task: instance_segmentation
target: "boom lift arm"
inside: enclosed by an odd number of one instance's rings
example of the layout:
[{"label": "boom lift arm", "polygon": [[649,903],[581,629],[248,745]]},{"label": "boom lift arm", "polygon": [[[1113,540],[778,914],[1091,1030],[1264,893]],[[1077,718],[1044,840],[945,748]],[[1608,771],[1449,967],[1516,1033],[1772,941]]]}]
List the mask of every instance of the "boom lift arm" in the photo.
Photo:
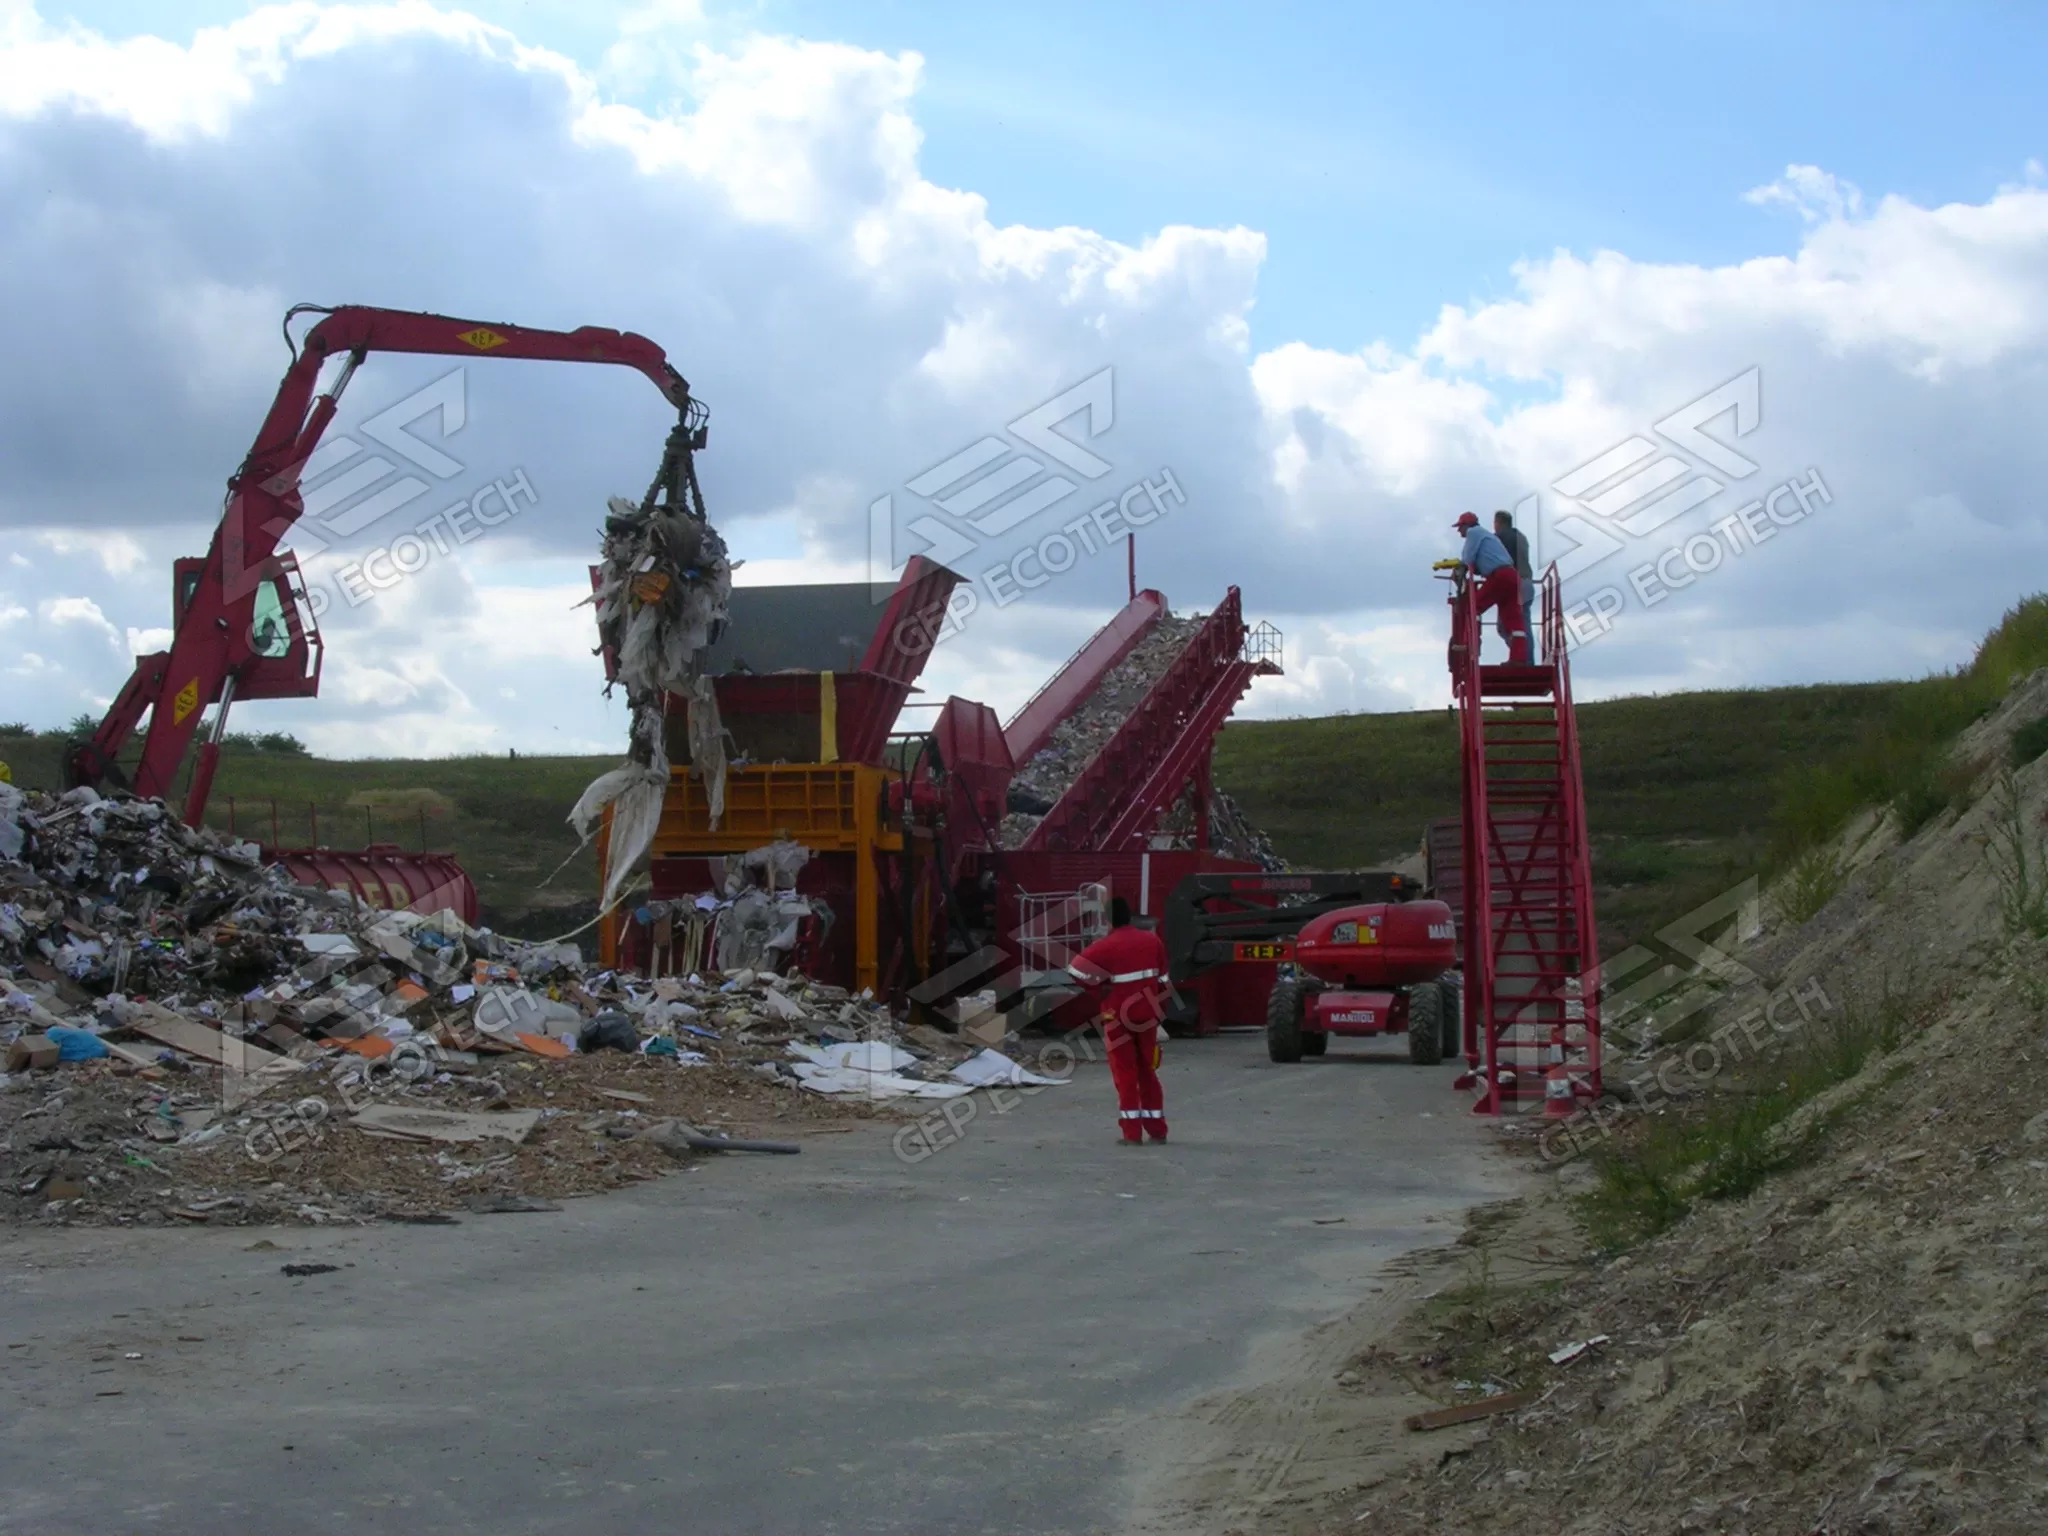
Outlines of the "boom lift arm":
[{"label": "boom lift arm", "polygon": [[[228,484],[223,514],[205,558],[176,561],[172,649],[143,657],[91,739],[73,750],[64,765],[68,785],[121,781],[116,759],[147,711],[149,724],[132,788],[143,797],[166,796],[206,708],[214,707],[211,733],[194,767],[183,818],[196,826],[204,812],[229,708],[237,699],[315,695],[320,674],[317,635],[291,553],[276,548],[304,511],[299,485],[303,469],[331,422],[346,386],[371,351],[617,364],[647,375],[679,414],[646,505],[658,501],[704,516],[691,453],[705,444],[707,413],[657,344],[638,334],[591,327],[562,332],[359,306],[298,306],[285,315],[287,345],[292,319],[304,312],[322,314],[294,353],[253,446]],[[331,387],[316,396],[321,370],[334,357],[343,360]]]}]

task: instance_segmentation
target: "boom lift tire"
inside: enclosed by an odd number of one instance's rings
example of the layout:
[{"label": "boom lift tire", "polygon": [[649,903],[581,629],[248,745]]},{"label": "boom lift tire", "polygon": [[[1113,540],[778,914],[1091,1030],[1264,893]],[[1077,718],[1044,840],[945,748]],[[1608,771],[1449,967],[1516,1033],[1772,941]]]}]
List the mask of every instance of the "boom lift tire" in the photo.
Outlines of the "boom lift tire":
[{"label": "boom lift tire", "polygon": [[1270,1059],[1276,1063],[1288,1064],[1300,1062],[1304,1051],[1302,1024],[1304,1009],[1304,988],[1297,981],[1277,981],[1269,995],[1266,1026],[1267,1045]]},{"label": "boom lift tire", "polygon": [[1454,1059],[1461,1055],[1463,1046],[1462,987],[1456,979],[1444,978],[1434,984],[1443,997],[1442,1055],[1443,1059]]},{"label": "boom lift tire", "polygon": [[1409,993],[1408,1035],[1410,1060],[1413,1064],[1426,1066],[1439,1064],[1442,1060],[1445,1023],[1444,997],[1438,985],[1432,982],[1414,986]]}]

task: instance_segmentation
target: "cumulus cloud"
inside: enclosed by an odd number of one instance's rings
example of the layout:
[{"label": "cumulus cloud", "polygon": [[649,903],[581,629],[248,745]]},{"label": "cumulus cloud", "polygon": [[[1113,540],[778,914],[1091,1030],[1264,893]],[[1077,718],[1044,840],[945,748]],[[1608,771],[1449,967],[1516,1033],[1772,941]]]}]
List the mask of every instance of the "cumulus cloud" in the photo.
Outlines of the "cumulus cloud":
[{"label": "cumulus cloud", "polygon": [[70,555],[82,552],[92,554],[108,574],[117,576],[126,575],[141,566],[145,558],[143,546],[132,536],[120,532],[96,533],[73,530],[47,530],[38,535],[38,543],[60,555]]},{"label": "cumulus cloud", "polygon": [[117,639],[117,632],[96,604],[89,597],[71,596],[48,600],[40,605],[40,616],[46,624],[62,626],[67,625],[85,626],[99,631],[111,641]]},{"label": "cumulus cloud", "polygon": [[[2032,498],[2048,295],[2048,193],[2026,178],[1975,203],[1925,208],[1796,165],[1750,201],[1801,220],[1796,252],[1712,268],[1561,251],[1519,265],[1510,298],[1445,308],[1425,333],[1343,353],[1297,341],[1254,353],[1246,325],[1266,247],[1255,230],[1170,227],[1130,244],[1084,229],[998,226],[973,190],[935,186],[919,168],[918,58],[777,36],[712,46],[694,4],[648,5],[590,70],[468,15],[423,4],[271,6],[180,43],[55,26],[18,0],[0,10],[0,240],[15,300],[0,316],[1,525],[38,552],[0,572],[0,609],[79,593],[104,625],[46,622],[17,712],[58,719],[119,688],[125,636],[167,623],[169,559],[205,549],[225,478],[246,451],[288,355],[277,325],[293,301],[362,302],[550,326],[613,325],[653,336],[714,410],[704,489],[750,580],[857,579],[949,534],[969,575],[1036,561],[1091,508],[1169,470],[1183,495],[1139,539],[1139,576],[1184,607],[1211,604],[1229,583],[1288,628],[1287,677],[1258,685],[1253,712],[1392,707],[1442,698],[1440,592],[1427,578],[1458,510],[1514,507],[1570,569],[1574,602],[1618,590],[1625,607],[1577,664],[1591,691],[1890,674],[1955,660],[2044,552]],[[329,751],[489,750],[617,741],[622,717],[599,694],[582,575],[605,496],[644,489],[669,421],[663,401],[627,371],[470,360],[452,397],[446,360],[376,357],[351,386],[292,540],[321,599],[331,660],[321,701],[250,706]],[[1007,606],[993,591],[932,666],[932,689],[1016,705],[1123,595],[1122,551],[1108,547]],[[1575,468],[1636,440],[1720,493],[1646,534],[1558,487]],[[1704,571],[1700,535],[1779,483],[1818,470],[1833,500]],[[1713,418],[1689,448],[1657,425],[1753,369],[1757,419]],[[1033,412],[1107,372],[1111,393],[1063,418]],[[1630,576],[1660,558],[1675,579],[1653,603]],[[622,91],[672,79],[675,105],[630,105]],[[1733,475],[1693,450],[1724,439],[1750,469]],[[480,520],[508,484],[530,491],[511,516]],[[1018,500],[974,502],[995,475]]]}]

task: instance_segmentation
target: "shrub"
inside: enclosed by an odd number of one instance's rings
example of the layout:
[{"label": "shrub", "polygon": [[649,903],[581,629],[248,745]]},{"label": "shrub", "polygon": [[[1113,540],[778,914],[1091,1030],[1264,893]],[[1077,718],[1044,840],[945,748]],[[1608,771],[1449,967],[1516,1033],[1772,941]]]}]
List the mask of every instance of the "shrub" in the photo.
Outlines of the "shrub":
[{"label": "shrub", "polygon": [[1927,1007],[1925,1001],[1887,990],[1874,1007],[1831,1009],[1776,1060],[1758,1065],[1758,1081],[1722,1095],[1696,1111],[1670,1111],[1644,1123],[1632,1137],[1611,1142],[1594,1155],[1595,1185],[1578,1200],[1579,1213],[1596,1248],[1616,1252],[1664,1231],[1685,1218],[1701,1202],[1745,1197],[1777,1172],[1799,1164],[1815,1150],[1832,1122],[1817,1116],[1791,1126],[1796,1111],[1832,1087],[1856,1077],[1872,1060],[1895,1050]]},{"label": "shrub", "polygon": [[2014,770],[2006,768],[1999,774],[1986,850],[1987,860],[1997,885],[2002,925],[2008,937],[2048,938],[2048,849],[2040,832],[2028,823]]},{"label": "shrub", "polygon": [[2048,716],[2043,716],[2017,729],[2013,734],[2010,745],[2010,761],[2013,768],[2023,767],[2037,759],[2048,751]]},{"label": "shrub", "polygon": [[274,732],[256,734],[231,732],[222,737],[223,750],[234,750],[292,756],[307,756],[309,751],[303,742],[288,733]]},{"label": "shrub", "polygon": [[[1898,816],[1906,837],[1967,797],[1978,770],[1948,763],[1950,748],[1958,733],[1997,705],[2014,680],[2048,664],[2048,594],[2036,594],[2010,609],[1983,641],[1968,666],[1920,680],[1900,690],[1883,721],[1852,748],[1833,759],[1793,770],[1780,785],[1773,817],[1773,859],[1782,865],[1837,834],[1858,810],[1873,805],[1888,805]],[[2043,728],[2034,755],[2048,747],[2048,728]]]}]

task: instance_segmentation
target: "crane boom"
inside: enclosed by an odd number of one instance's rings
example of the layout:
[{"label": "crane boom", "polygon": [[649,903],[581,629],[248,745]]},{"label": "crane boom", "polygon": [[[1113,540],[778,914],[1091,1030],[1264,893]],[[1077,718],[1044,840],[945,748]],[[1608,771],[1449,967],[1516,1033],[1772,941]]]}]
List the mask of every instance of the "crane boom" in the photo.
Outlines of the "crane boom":
[{"label": "crane boom", "polygon": [[[147,713],[148,727],[131,787],[146,798],[167,795],[207,707],[214,708],[213,729],[195,764],[184,810],[185,821],[197,825],[205,809],[229,706],[238,699],[317,694],[321,650],[293,555],[277,547],[304,512],[299,477],[334,416],[351,376],[371,351],[614,364],[633,368],[648,377],[679,414],[648,502],[666,485],[671,503],[686,502],[701,517],[691,453],[704,445],[706,412],[657,344],[638,334],[591,327],[565,332],[362,306],[299,306],[285,316],[287,344],[293,318],[308,311],[322,315],[297,346],[253,445],[228,483],[224,509],[206,557],[175,562],[173,643],[168,651],[143,656],[91,739],[73,749],[66,760],[66,782],[96,786],[121,777],[115,760]],[[315,395],[323,369],[334,358],[344,361],[327,392]]]}]

